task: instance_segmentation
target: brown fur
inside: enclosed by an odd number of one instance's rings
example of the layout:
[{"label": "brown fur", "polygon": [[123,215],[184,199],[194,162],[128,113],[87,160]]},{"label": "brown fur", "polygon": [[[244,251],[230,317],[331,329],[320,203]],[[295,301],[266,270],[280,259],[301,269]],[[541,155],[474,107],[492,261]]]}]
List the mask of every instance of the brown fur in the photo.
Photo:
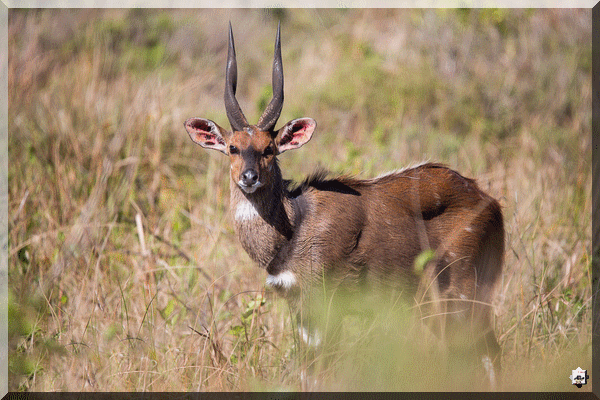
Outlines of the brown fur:
[{"label": "brown fur", "polygon": [[[277,283],[275,288],[295,306],[302,303],[303,293],[310,293],[313,286],[326,278],[348,287],[374,288],[381,287],[397,288],[418,300],[427,298],[435,300],[438,312],[448,316],[448,330],[444,322],[441,333],[447,333],[450,345],[465,339],[478,355],[488,356],[499,370],[500,349],[492,328],[490,303],[493,298],[493,289],[501,273],[504,253],[504,229],[501,208],[497,201],[479,189],[475,182],[440,164],[426,164],[372,179],[362,180],[346,177],[329,178],[320,171],[296,187],[283,180],[277,160],[277,154],[300,147],[309,141],[316,127],[316,122],[308,117],[292,120],[276,131],[274,127],[283,103],[283,80],[278,29],[273,75],[278,91],[261,119],[265,124],[248,125],[234,96],[236,72],[231,26],[225,102],[231,125],[237,127],[231,132],[206,119],[191,118],[184,124],[192,139],[201,146],[223,152],[230,157],[231,205],[237,236],[249,256],[277,282],[278,277],[286,277],[286,284]],[[414,268],[415,258],[427,250],[433,250],[435,255],[421,276]]]},{"label": "brown fur", "polygon": [[[436,251],[435,263],[426,277],[437,280],[435,300],[448,300],[442,310],[451,316],[442,332],[452,342],[465,341],[455,335],[476,334],[471,340],[477,354],[489,354],[496,370],[500,369],[499,346],[492,330],[491,307],[494,286],[501,274],[504,251],[504,230],[501,209],[497,201],[480,190],[475,182],[439,164],[427,164],[374,179],[361,180],[344,177],[329,180],[321,172],[295,188],[288,189],[288,184],[281,181],[278,167],[272,188],[264,187],[251,194],[245,193],[232,183],[231,204],[234,211],[240,201],[251,201],[261,216],[251,221],[235,222],[236,230],[243,247],[254,260],[272,276],[290,270],[297,276],[298,287],[277,290],[293,304],[299,305],[299,288],[308,291],[325,276],[347,284],[375,290],[379,287],[397,287],[409,296],[416,295],[421,280],[413,271],[414,259],[428,248]],[[464,330],[465,321],[454,318],[455,312],[463,310],[462,316],[469,317],[472,329]],[[427,286],[430,280],[425,280],[420,286]]]},{"label": "brown fur", "polygon": [[[282,182],[272,188],[265,187],[252,194],[244,193],[232,183],[232,210],[242,199],[252,201],[262,218],[235,224],[244,248],[272,276],[289,269],[301,277],[300,281],[312,281],[322,276],[321,267],[345,265],[352,270],[359,268],[369,269],[368,279],[382,281],[411,274],[414,258],[424,250],[433,249],[439,251],[440,267],[461,259],[474,266],[472,272],[463,272],[464,268],[452,266],[439,274],[441,292],[475,298],[475,286],[461,282],[476,277],[478,286],[492,286],[501,270],[504,241],[501,210],[497,202],[480,190],[474,182],[449,169],[437,164],[427,164],[370,180],[360,180],[349,178],[326,179],[321,173],[290,191]],[[253,256],[257,248],[270,248],[268,257]],[[475,260],[483,260],[497,266],[493,268],[478,264]],[[481,292],[476,298],[488,301],[490,296]],[[253,240],[247,239],[249,235],[258,236]]]}]

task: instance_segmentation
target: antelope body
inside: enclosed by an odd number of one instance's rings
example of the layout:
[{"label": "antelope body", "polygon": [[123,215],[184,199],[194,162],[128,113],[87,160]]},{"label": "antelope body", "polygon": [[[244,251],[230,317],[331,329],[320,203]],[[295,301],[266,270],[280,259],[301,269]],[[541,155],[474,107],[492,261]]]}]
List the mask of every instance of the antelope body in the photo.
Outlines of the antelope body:
[{"label": "antelope body", "polygon": [[449,316],[458,315],[454,325],[464,324],[461,319],[469,314],[475,338],[473,347],[482,357],[492,377],[500,365],[500,349],[491,325],[491,303],[494,285],[501,273],[504,249],[504,230],[501,209],[497,201],[479,189],[475,182],[440,164],[426,164],[366,180],[345,177],[329,178],[319,172],[295,187],[283,179],[276,157],[285,151],[298,148],[309,141],[317,124],[312,118],[295,119],[275,130],[275,126],[283,105],[283,78],[279,27],[277,33],[273,69],[273,98],[256,125],[248,124],[235,97],[237,70],[232,30],[230,25],[228,58],[226,72],[225,104],[232,131],[225,130],[214,122],[203,118],[189,118],[184,125],[192,140],[203,147],[220,151],[230,157],[231,210],[237,234],[242,245],[251,258],[267,271],[267,282],[297,307],[304,293],[325,276],[332,276],[341,283],[365,287],[396,286],[408,289],[411,293],[419,286],[421,278],[413,271],[414,259],[425,250],[435,250],[435,257],[427,275],[435,280],[439,298],[450,300],[446,304]]}]

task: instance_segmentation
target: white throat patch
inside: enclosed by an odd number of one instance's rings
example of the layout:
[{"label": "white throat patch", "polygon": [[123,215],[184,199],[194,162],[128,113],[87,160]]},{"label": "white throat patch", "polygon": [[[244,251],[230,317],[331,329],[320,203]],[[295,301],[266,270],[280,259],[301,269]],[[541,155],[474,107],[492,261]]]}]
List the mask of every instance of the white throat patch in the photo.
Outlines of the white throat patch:
[{"label": "white throat patch", "polygon": [[238,203],[235,213],[235,220],[239,222],[251,220],[259,216],[258,212],[252,203],[246,200]]},{"label": "white throat patch", "polygon": [[266,285],[276,288],[283,289],[287,290],[296,285],[296,277],[294,273],[290,271],[285,271],[275,275],[268,275],[266,279]]}]

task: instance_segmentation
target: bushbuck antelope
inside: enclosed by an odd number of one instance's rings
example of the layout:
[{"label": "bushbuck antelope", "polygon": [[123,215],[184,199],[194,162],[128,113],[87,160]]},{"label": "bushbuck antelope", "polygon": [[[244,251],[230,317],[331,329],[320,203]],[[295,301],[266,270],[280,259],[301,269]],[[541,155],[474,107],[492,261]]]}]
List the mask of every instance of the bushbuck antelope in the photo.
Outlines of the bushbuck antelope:
[{"label": "bushbuck antelope", "polygon": [[[288,299],[291,305],[297,307],[311,287],[325,277],[334,277],[339,282],[370,287],[400,285],[407,289],[433,285],[421,283],[425,276],[432,278],[437,300],[444,303],[446,329],[469,325],[474,339],[469,344],[487,368],[492,384],[500,366],[500,349],[491,324],[491,303],[494,285],[501,273],[504,249],[504,230],[501,209],[497,201],[479,189],[475,182],[440,164],[425,164],[365,180],[346,177],[329,178],[318,172],[294,189],[283,177],[276,157],[285,151],[299,148],[310,141],[317,123],[309,117],[290,120],[279,129],[274,129],[283,105],[284,87],[279,26],[277,31],[272,74],[273,97],[255,126],[249,124],[236,99],[237,64],[232,30],[230,24],[224,100],[226,111],[232,130],[228,131],[209,119],[191,118],[183,123],[191,139],[204,148],[217,150],[230,157],[231,209],[237,235],[244,249],[267,273],[266,283]],[[420,278],[413,268],[415,258],[428,249],[435,255]],[[306,341],[315,344],[321,340],[300,320],[300,330]]]}]

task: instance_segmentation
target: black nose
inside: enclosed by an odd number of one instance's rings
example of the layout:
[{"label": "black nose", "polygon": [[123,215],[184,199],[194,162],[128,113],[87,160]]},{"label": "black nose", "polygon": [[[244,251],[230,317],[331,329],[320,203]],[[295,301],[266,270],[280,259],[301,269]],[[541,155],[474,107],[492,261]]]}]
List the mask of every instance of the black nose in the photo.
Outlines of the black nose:
[{"label": "black nose", "polygon": [[255,184],[258,180],[258,176],[257,172],[252,169],[248,169],[242,173],[241,179],[243,184],[246,186],[251,186]]}]

